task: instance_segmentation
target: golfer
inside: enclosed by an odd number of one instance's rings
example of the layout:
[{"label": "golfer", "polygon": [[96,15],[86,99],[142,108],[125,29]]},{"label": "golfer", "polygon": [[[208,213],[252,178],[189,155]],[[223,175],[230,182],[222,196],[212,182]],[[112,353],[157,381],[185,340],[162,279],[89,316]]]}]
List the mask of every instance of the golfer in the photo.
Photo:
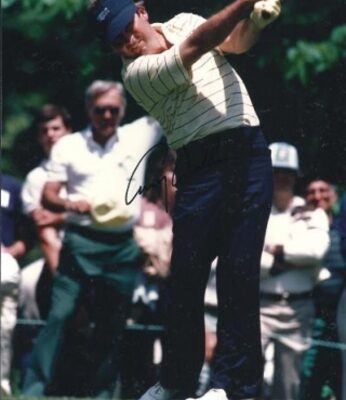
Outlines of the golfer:
[{"label": "golfer", "polygon": [[260,128],[260,124],[245,85],[223,55],[230,53],[243,53],[255,44],[261,30],[279,16],[281,9],[279,0],[237,0],[206,20],[194,14],[183,13],[162,24],[150,24],[148,13],[143,5],[134,3],[130,0],[97,0],[91,2],[89,12],[98,32],[123,59],[122,75],[125,86],[140,106],[160,122],[166,133],[168,142],[177,152],[176,176],[177,180],[177,194],[173,217],[173,244],[163,359],[160,380],[142,396],[140,400],[159,400],[182,399],[193,395],[204,357],[204,293],[212,260],[218,256],[217,275],[218,315],[217,337],[218,343],[215,355],[211,389],[203,396],[204,400],[244,399],[259,396],[262,379],[262,362],[259,317],[259,263],[272,197],[272,174],[270,153]]}]

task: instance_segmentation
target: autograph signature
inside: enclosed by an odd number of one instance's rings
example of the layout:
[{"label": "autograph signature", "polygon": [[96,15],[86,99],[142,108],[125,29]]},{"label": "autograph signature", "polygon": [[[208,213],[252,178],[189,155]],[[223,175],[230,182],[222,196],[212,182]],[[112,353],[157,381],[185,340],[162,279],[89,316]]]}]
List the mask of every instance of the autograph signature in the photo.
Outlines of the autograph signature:
[{"label": "autograph signature", "polygon": [[[129,194],[135,180],[134,177],[136,172],[146,157],[154,150],[161,146],[165,148],[167,146],[163,143],[159,142],[146,151],[140,159],[131,174],[128,183],[125,194],[125,204],[129,205],[134,201],[136,197],[145,193],[152,188],[163,186],[163,199],[165,208],[168,213],[169,208],[168,201],[168,185],[171,185],[176,188],[177,186],[175,170],[173,173],[172,177],[168,179],[165,175],[145,185],[140,185],[136,190],[132,196]],[[224,154],[218,152],[211,148],[205,148],[203,153],[200,158],[198,163],[193,165],[188,154],[184,154],[184,161],[186,164],[186,171],[178,174],[180,179],[184,178],[189,173],[196,172],[206,167],[218,164],[224,161],[229,161],[236,158],[227,152]]]},{"label": "autograph signature", "polygon": [[176,188],[176,177],[173,171],[172,177],[168,179],[166,175],[164,175],[157,179],[142,186],[141,184],[131,197],[130,190],[134,181],[134,177],[137,171],[141,164],[148,155],[153,151],[161,146],[162,147],[166,148],[166,144],[159,142],[146,151],[143,155],[139,160],[131,174],[129,180],[126,190],[125,195],[125,204],[130,205],[134,201],[137,196],[142,195],[148,191],[152,188],[159,188],[163,186],[163,200],[166,212],[170,211],[169,210],[168,197],[168,184]]}]

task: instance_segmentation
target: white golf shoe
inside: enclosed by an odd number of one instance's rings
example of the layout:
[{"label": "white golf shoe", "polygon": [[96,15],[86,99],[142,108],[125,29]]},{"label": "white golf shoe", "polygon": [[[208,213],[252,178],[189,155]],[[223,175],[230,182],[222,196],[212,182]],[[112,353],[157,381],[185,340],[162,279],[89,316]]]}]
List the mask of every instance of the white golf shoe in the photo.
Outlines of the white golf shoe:
[{"label": "white golf shoe", "polygon": [[163,388],[160,383],[156,383],[155,385],[150,388],[141,396],[139,400],[174,400],[178,399],[176,390],[172,390]]},{"label": "white golf shoe", "polygon": [[[201,397],[197,399],[199,400],[228,400],[228,398],[226,392],[222,389],[211,389],[206,393]],[[195,400],[191,398],[187,399],[185,400]]]}]

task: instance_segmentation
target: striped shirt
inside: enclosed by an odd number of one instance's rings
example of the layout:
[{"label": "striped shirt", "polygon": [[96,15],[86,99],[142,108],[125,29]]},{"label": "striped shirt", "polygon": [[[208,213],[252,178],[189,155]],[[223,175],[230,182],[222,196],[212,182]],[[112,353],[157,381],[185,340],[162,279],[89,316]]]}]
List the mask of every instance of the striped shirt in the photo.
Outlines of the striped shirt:
[{"label": "striped shirt", "polygon": [[192,14],[182,13],[163,24],[153,24],[154,28],[161,32],[172,45],[169,49],[159,54],[144,55],[134,59],[123,59],[122,77],[126,87],[138,104],[159,121],[165,132],[170,146],[176,149],[181,147],[192,141],[200,139],[214,133],[228,129],[244,126],[259,126],[259,121],[244,83],[222,54],[216,49],[205,54],[191,66],[191,71],[186,70],[182,62],[179,51],[180,43],[199,25],[205,21],[202,17]]}]

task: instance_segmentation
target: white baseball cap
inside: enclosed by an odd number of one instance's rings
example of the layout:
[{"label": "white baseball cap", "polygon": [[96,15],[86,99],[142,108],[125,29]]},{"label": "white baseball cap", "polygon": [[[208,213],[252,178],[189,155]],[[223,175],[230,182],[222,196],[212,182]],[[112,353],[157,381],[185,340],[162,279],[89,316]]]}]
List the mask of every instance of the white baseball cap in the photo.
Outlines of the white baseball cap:
[{"label": "white baseball cap", "polygon": [[298,172],[299,168],[299,162],[297,149],[292,145],[285,142],[276,142],[269,145],[271,152],[272,164],[273,168],[278,168],[289,169]]},{"label": "white baseball cap", "polygon": [[92,219],[95,224],[110,228],[115,227],[122,225],[126,223],[131,219],[132,215],[127,207],[112,199],[104,200],[97,201],[97,200],[92,203],[91,211],[90,211]]}]

